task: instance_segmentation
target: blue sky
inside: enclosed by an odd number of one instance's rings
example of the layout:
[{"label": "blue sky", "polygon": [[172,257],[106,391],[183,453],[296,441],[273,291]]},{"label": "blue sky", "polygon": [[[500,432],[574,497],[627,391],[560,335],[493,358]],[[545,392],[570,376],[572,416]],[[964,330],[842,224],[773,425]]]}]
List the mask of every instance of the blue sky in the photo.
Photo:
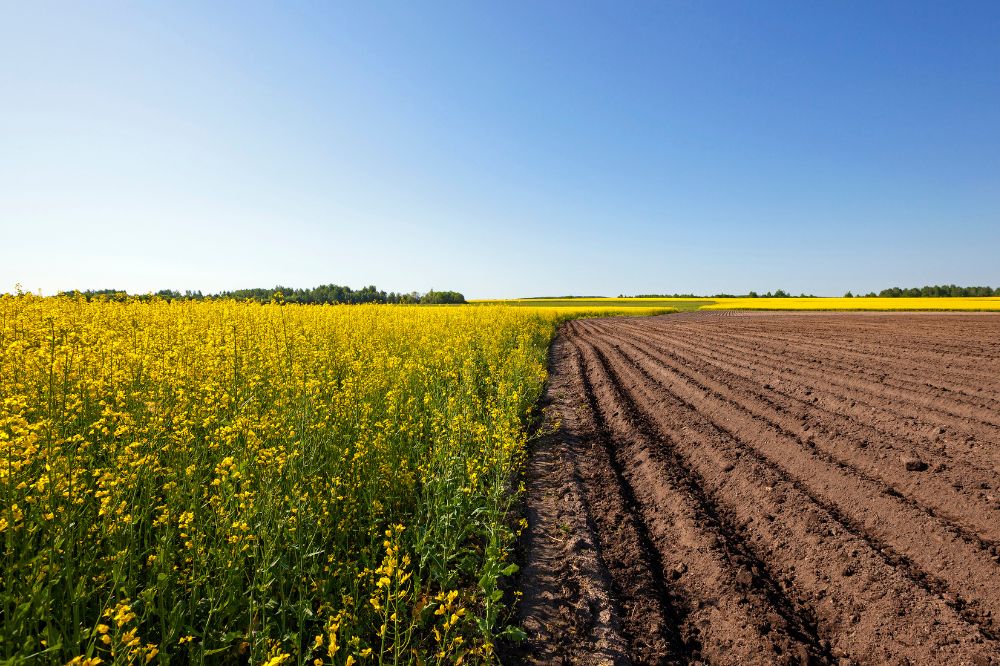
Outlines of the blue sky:
[{"label": "blue sky", "polygon": [[1000,285],[1000,3],[604,2],[489,3],[458,1],[419,3],[84,3],[8,2],[0,10],[0,290],[96,288],[217,290],[253,286],[373,283],[386,290],[458,289],[468,297],[771,290],[824,294],[939,282]]}]

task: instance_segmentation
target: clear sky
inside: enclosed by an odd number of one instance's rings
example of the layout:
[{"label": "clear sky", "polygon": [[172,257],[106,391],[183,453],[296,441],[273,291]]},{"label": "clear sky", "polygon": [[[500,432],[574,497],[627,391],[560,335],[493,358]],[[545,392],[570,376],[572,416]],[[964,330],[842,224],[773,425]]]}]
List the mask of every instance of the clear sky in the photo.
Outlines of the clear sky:
[{"label": "clear sky", "polygon": [[470,297],[784,290],[828,295],[941,282],[1000,286],[1000,2],[468,2],[21,2],[0,4],[0,291],[123,288],[133,292],[333,283],[397,290],[457,289]]}]

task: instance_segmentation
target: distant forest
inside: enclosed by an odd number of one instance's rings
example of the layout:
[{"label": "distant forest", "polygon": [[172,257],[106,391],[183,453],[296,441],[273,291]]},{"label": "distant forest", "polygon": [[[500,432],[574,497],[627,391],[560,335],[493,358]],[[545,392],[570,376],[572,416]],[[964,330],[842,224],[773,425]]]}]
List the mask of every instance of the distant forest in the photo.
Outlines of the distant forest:
[{"label": "distant forest", "polygon": [[155,293],[136,295],[129,295],[125,291],[112,289],[63,292],[59,295],[78,295],[88,299],[124,300],[130,298],[145,300],[156,298],[167,300],[199,300],[230,299],[244,301],[314,304],[360,304],[364,303],[423,304],[460,304],[466,302],[463,294],[455,291],[439,291],[431,290],[423,294],[416,292],[407,293],[385,292],[372,285],[356,290],[346,286],[328,284],[309,289],[301,289],[279,286],[270,289],[264,288],[243,289],[206,295],[199,291],[187,291],[161,290]]},{"label": "distant forest", "polygon": [[[917,288],[906,288],[894,287],[885,289],[877,294],[881,297],[979,297],[1000,296],[1000,287],[996,288],[985,286],[979,286],[963,287],[955,285],[936,285]],[[873,296],[876,294],[872,293],[867,296]],[[844,296],[851,296],[849,292]]]}]

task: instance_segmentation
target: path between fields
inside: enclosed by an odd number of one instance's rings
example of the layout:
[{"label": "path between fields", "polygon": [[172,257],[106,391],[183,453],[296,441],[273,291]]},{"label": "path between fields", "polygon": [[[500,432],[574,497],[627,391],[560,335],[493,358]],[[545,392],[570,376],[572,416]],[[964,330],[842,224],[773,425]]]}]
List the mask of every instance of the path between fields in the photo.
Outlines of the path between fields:
[{"label": "path between fields", "polygon": [[538,664],[773,663],[1000,663],[1000,315],[693,313],[650,318],[581,320],[565,325],[552,348],[544,435],[535,444],[529,461],[521,620],[530,639],[504,662]]}]

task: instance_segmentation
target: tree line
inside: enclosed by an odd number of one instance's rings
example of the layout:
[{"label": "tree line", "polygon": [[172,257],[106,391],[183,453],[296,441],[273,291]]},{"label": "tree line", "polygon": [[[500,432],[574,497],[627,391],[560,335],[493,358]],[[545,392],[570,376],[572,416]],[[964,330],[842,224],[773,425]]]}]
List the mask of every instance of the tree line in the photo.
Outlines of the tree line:
[{"label": "tree line", "polygon": [[[893,287],[879,291],[878,296],[883,297],[980,297],[1000,296],[1000,287],[994,288],[987,286],[970,286],[964,287],[956,285],[929,285],[918,288],[907,288]],[[874,292],[869,295],[874,296]]]},{"label": "tree line", "polygon": [[187,290],[183,292],[166,289],[152,293],[131,295],[122,290],[109,289],[63,292],[59,295],[80,296],[86,299],[123,300],[129,299],[146,300],[158,299],[169,300],[210,300],[227,299],[243,301],[313,304],[358,304],[369,303],[392,304],[460,304],[466,302],[463,294],[456,291],[439,291],[431,290],[423,294],[418,292],[402,293],[381,291],[372,285],[355,290],[347,286],[328,284],[308,289],[284,287],[243,289],[207,294],[197,291]]}]

